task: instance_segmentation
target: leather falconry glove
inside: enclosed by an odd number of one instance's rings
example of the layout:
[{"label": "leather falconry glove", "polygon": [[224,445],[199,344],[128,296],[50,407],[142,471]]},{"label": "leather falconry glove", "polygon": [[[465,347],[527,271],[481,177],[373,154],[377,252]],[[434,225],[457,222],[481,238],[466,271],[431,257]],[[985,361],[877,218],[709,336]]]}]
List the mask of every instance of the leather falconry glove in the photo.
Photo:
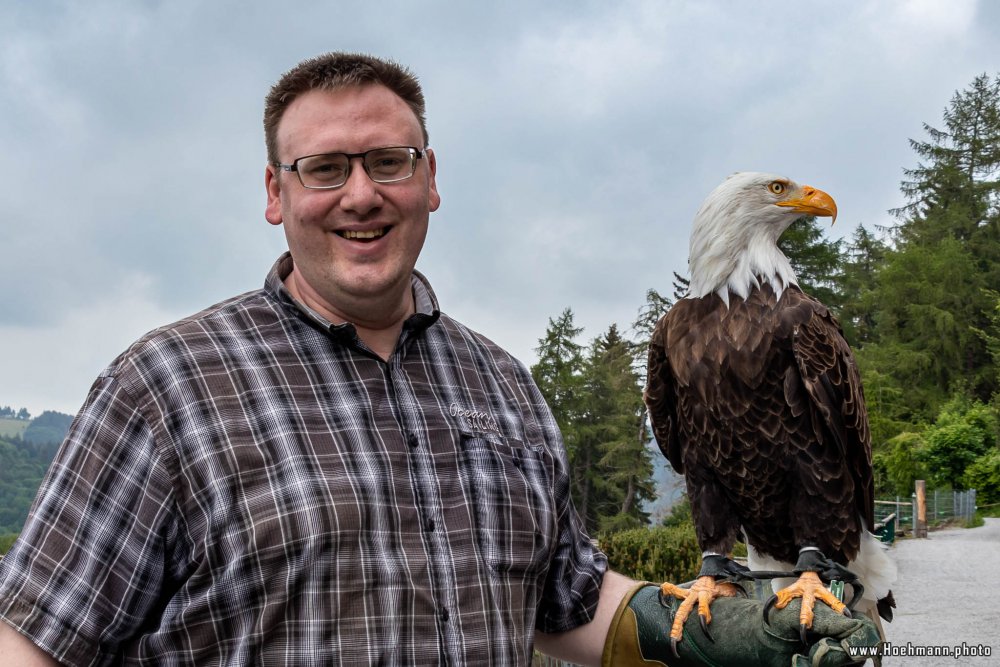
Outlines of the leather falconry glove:
[{"label": "leather falconry glove", "polygon": [[866,658],[851,656],[852,648],[874,647],[879,644],[879,634],[874,624],[867,617],[849,618],[822,605],[816,605],[814,624],[807,637],[811,644],[803,645],[799,632],[799,599],[782,609],[772,611],[769,626],[764,624],[762,617],[763,601],[738,597],[720,598],[712,602],[711,638],[704,633],[694,613],[685,623],[682,640],[676,645],[679,657],[674,655],[668,633],[680,601],[662,596],[658,585],[644,583],[636,586],[624,597],[615,614],[605,644],[602,661],[604,667],[626,667],[663,664],[672,667],[808,667],[836,667],[861,664]]}]

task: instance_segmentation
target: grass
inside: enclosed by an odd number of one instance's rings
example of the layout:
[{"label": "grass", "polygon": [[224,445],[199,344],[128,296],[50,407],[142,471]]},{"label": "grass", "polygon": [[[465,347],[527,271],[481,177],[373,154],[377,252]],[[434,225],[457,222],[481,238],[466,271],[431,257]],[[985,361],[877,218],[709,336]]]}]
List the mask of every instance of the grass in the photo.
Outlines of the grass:
[{"label": "grass", "polygon": [[17,435],[21,435],[30,423],[30,420],[22,420],[2,418],[0,421],[0,437],[12,437]]},{"label": "grass", "polygon": [[1000,517],[1000,504],[990,504],[990,505],[982,507],[977,508],[977,514],[982,517],[986,517],[995,518]]}]

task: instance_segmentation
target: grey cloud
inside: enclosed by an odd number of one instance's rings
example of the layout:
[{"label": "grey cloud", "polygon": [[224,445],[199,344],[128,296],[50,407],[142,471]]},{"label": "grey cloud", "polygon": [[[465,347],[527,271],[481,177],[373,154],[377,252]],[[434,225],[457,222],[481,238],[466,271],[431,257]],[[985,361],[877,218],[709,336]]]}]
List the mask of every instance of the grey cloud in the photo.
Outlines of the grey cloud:
[{"label": "grey cloud", "polygon": [[[863,4],[690,2],[550,3],[359,2],[274,4],[173,2],[8,3],[0,8],[0,178],[5,190],[0,281],[8,287],[0,328],[44,377],[53,357],[45,348],[68,322],[87,331],[109,330],[101,347],[66,338],[60,360],[73,359],[73,377],[29,388],[10,360],[0,361],[0,403],[17,404],[21,395],[51,396],[51,407],[78,405],[95,369],[142,331],[262,283],[264,273],[283,246],[281,231],[264,222],[261,104],[269,84],[300,59],[333,49],[369,51],[407,63],[421,78],[427,91],[431,143],[437,152],[443,201],[419,266],[432,279],[446,309],[530,361],[547,319],[569,305],[592,337],[613,321],[627,327],[650,286],[670,293],[673,271],[685,271],[689,221],[706,193],[730,172],[741,169],[775,170],[831,191],[842,207],[834,236],[890,221],[885,209],[898,205],[902,168],[915,164],[907,139],[921,137],[921,122],[937,123],[951,95],[979,73],[1000,71],[995,3],[948,3],[951,14],[943,20],[921,4],[890,1]],[[123,299],[130,304],[128,317],[113,305]]]}]

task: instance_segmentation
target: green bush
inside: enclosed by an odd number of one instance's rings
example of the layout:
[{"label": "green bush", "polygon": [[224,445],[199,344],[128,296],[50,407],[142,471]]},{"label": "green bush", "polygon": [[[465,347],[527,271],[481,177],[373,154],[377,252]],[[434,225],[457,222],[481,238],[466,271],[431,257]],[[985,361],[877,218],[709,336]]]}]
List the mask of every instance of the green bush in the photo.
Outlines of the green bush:
[{"label": "green bush", "polygon": [[975,488],[977,504],[984,505],[990,505],[1000,502],[1000,450],[993,449],[974,461],[965,471],[965,483],[968,488]]},{"label": "green bush", "polygon": [[903,432],[887,441],[881,451],[873,453],[875,471],[884,471],[885,476],[884,483],[879,490],[884,493],[908,496],[912,492],[916,479],[929,479],[930,473],[923,461],[926,445],[921,434],[910,432]]},{"label": "green bush", "polygon": [[997,442],[998,417],[992,408],[978,401],[971,401],[961,396],[957,396],[943,406],[935,424],[924,433],[926,447],[922,452],[921,458],[931,472],[932,479],[937,485],[961,489],[965,488],[965,470],[992,448]]},{"label": "green bush", "polygon": [[658,582],[668,581],[679,583],[689,581],[696,577],[701,565],[701,551],[698,546],[693,526],[688,524],[668,527],[640,528],[608,534],[599,539],[600,548],[608,555],[610,568],[634,579]]}]

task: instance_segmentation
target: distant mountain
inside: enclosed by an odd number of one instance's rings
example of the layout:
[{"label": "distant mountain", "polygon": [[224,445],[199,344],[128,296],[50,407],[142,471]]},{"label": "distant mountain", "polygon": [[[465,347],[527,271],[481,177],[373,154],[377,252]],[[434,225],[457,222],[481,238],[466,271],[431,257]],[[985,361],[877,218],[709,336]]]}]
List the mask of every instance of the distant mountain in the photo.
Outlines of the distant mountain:
[{"label": "distant mountain", "polygon": [[651,440],[648,445],[654,468],[654,477],[657,496],[656,500],[645,504],[643,509],[650,513],[650,522],[654,525],[660,525],[664,519],[670,514],[671,507],[680,500],[685,490],[685,485],[683,477],[675,472],[661,452],[655,441]]}]

